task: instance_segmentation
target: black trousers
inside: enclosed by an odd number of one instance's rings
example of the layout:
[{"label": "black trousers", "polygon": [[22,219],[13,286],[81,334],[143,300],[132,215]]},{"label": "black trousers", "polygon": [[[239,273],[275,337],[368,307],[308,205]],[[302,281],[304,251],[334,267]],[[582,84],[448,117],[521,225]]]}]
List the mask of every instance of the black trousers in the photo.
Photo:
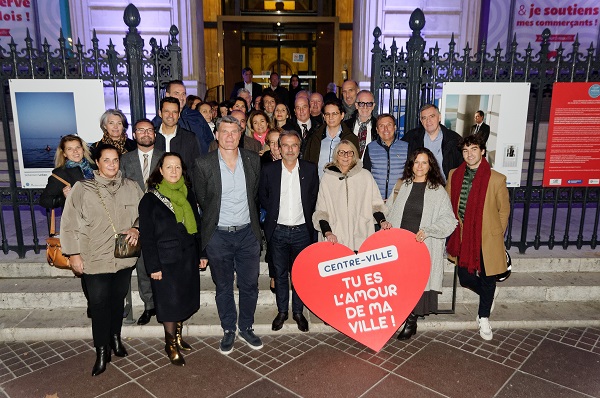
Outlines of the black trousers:
[{"label": "black trousers", "polygon": [[95,274],[83,274],[83,278],[88,291],[89,299],[89,306],[92,318],[92,332],[95,347],[101,347],[109,345],[111,335],[120,334],[122,325],[124,305],[124,300],[129,288],[133,267],[113,273]]},{"label": "black trousers", "polygon": [[481,255],[480,272],[471,274],[466,268],[458,266],[457,272],[461,286],[462,286],[471,290],[480,296],[478,314],[480,318],[487,318],[490,316],[490,312],[494,297],[496,286],[496,276],[486,276],[483,254]]}]

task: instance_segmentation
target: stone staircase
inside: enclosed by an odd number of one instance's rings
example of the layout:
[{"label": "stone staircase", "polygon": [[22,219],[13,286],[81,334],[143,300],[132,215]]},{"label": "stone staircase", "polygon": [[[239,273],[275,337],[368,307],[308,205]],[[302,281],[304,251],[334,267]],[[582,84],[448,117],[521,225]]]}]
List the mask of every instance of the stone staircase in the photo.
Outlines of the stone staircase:
[{"label": "stone staircase", "polygon": [[[541,257],[534,251],[525,255],[513,254],[513,274],[507,281],[498,284],[499,292],[491,319],[494,328],[551,328],[573,326],[600,326],[600,256],[591,251],[572,257],[557,258],[555,251]],[[39,258],[0,262],[0,341],[42,340],[91,338],[91,322],[86,316],[86,303],[78,278],[73,277],[71,272],[50,267]],[[433,315],[419,321],[419,330],[475,329],[478,298],[473,292],[457,286],[455,314]],[[215,293],[209,270],[201,273],[201,309],[186,323],[187,333],[199,336],[218,335],[222,334],[214,300]],[[256,334],[285,333],[300,333],[292,320],[287,321],[282,331],[272,332],[270,325],[277,312],[274,295],[270,292],[267,264],[261,262],[260,287],[255,323]],[[150,324],[143,326],[125,324],[123,331],[124,337],[161,337],[163,327],[153,318]],[[453,265],[447,263],[443,292],[440,298],[440,308],[451,309],[453,275]],[[143,305],[139,297],[134,273],[132,281],[133,319],[137,319],[143,310]],[[334,331],[306,309],[312,332]]]}]

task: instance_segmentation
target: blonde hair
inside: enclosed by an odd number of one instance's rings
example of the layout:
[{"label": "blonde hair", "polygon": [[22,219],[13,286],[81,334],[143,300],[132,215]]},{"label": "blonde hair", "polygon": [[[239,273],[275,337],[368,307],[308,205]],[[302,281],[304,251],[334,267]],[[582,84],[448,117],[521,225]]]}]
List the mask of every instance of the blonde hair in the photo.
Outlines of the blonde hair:
[{"label": "blonde hair", "polygon": [[334,149],[333,157],[331,162],[327,165],[325,167],[332,165],[336,167],[341,170],[338,160],[339,158],[338,152],[339,148],[342,144],[349,145],[354,154],[350,168],[351,169],[357,164],[359,159],[358,155],[358,151],[356,147],[353,143],[348,140],[344,139],[339,142]]},{"label": "blonde hair", "polygon": [[60,142],[57,148],[54,159],[55,167],[59,168],[64,166],[67,160],[65,152],[65,147],[67,142],[78,141],[83,149],[85,157],[91,165],[95,163],[91,158],[91,154],[87,143],[82,139],[76,135],[69,134],[62,137]]}]

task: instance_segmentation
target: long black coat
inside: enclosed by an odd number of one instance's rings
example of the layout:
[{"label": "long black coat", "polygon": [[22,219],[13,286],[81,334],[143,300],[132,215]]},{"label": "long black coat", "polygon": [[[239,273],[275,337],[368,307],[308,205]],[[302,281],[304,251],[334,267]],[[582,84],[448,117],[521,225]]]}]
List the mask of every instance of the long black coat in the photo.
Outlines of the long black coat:
[{"label": "long black coat", "polygon": [[[174,213],[153,192],[148,192],[142,198],[139,205],[139,219],[140,237],[145,267],[148,274],[162,271],[162,280],[151,280],[153,296],[158,321],[183,321],[198,311],[200,305],[199,252],[199,234],[189,235],[182,223],[177,223]],[[193,191],[188,189],[188,199],[194,211],[198,228],[200,230],[200,218],[198,214]]]}]

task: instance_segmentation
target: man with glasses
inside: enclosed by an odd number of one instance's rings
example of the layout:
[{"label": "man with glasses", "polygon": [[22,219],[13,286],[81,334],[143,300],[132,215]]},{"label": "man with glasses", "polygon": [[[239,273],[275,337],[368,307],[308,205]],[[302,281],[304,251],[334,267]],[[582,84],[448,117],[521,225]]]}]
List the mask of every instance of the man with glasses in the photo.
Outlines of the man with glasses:
[{"label": "man with glasses", "polygon": [[[126,153],[121,157],[120,166],[123,177],[131,179],[138,183],[142,191],[146,191],[147,180],[164,152],[158,149],[154,148],[156,137],[155,131],[151,121],[147,119],[140,119],[135,124],[133,128],[133,137],[137,144],[137,149]],[[137,277],[139,294],[144,304],[144,310],[137,322],[138,325],[144,325],[150,322],[151,318],[155,313],[150,277],[146,271],[142,255],[141,254],[136,263]]]},{"label": "man with glasses", "polygon": [[409,144],[408,151],[409,154],[419,148],[424,147],[430,150],[434,155],[443,173],[446,180],[451,170],[459,166],[463,161],[462,155],[458,148],[458,144],[461,138],[456,132],[449,129],[440,123],[441,117],[439,110],[435,104],[427,104],[422,106],[419,113],[420,117],[421,126],[409,131],[401,139]]},{"label": "man with glasses", "polygon": [[307,141],[304,152],[303,159],[307,160],[318,165],[319,178],[323,176],[324,170],[324,166],[332,161],[334,153],[334,149],[339,142],[345,139],[351,142],[358,148],[358,141],[357,136],[342,123],[345,114],[342,104],[337,100],[334,100],[325,102],[324,109],[324,114],[325,124],[318,128],[314,133],[310,135]]},{"label": "man with glasses", "polygon": [[376,118],[372,115],[376,105],[374,101],[374,96],[369,90],[361,90],[358,94],[356,103],[357,111],[348,119],[344,121],[346,125],[358,138],[359,145],[357,149],[359,150],[359,158],[362,159],[366,148],[369,143],[376,140],[377,136],[376,129]]}]

